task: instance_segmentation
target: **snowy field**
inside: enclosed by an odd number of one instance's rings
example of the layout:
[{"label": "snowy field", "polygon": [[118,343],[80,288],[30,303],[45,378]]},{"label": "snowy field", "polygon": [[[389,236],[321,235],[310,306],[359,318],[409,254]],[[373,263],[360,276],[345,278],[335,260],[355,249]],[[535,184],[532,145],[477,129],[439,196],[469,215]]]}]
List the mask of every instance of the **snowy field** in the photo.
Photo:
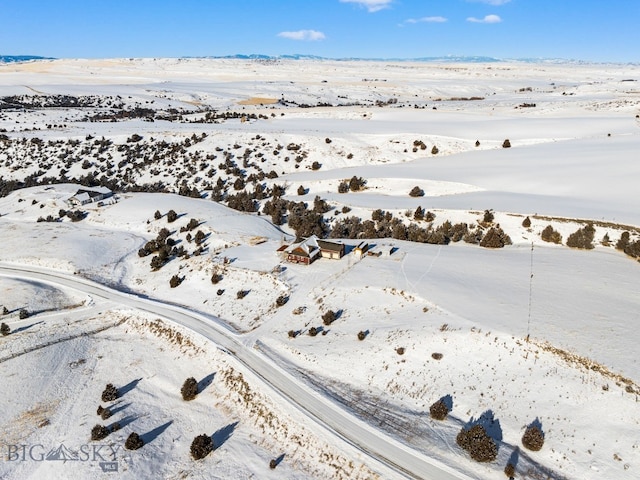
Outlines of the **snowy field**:
[{"label": "snowy field", "polygon": [[[507,463],[515,465],[515,479],[636,479],[640,474],[640,362],[635,352],[640,338],[639,249],[621,247],[640,240],[637,180],[640,176],[640,70],[639,66],[537,63],[441,64],[399,62],[188,59],[106,60],[50,60],[0,65],[0,267],[16,266],[60,272],[203,314],[243,345],[388,439],[467,478],[503,478]],[[23,278],[0,268],[0,308],[11,333],[0,338],[2,478],[174,478],[383,479],[412,477],[325,428],[224,349],[185,327],[79,289]],[[295,241],[294,201],[314,208],[314,199],[327,201],[315,218],[329,237],[352,217],[371,222],[373,235],[388,227],[394,235],[336,237],[348,247],[340,261],[323,258],[307,266],[288,263],[278,249]],[[498,445],[496,460],[478,464],[455,441],[460,429],[480,423]],[[35,461],[28,453],[40,454],[63,445],[73,453],[109,444],[119,473],[103,472],[96,456],[84,461]],[[464,225],[469,238],[425,243],[396,234],[420,227],[432,232],[448,223]],[[68,201],[90,179],[115,187],[115,196],[74,208]],[[121,397],[110,405],[114,415],[105,422],[95,413],[107,382],[120,388]],[[158,251],[144,251],[164,231],[175,248],[157,269],[149,264]],[[190,442],[202,432],[212,437],[217,448],[201,461],[190,458]],[[534,421],[542,426],[544,445],[539,452],[522,447],[523,432]],[[472,238],[499,229],[511,239],[503,248],[483,248]],[[592,228],[591,248],[569,248],[568,237],[583,227]],[[91,427],[118,421],[121,427],[102,441],[90,441]],[[179,396],[182,382],[193,375],[201,393],[188,403]],[[428,407],[443,397],[451,408],[445,421],[431,419]],[[260,192],[251,208],[229,208],[235,195]],[[281,222],[264,208],[277,199],[288,202]],[[146,443],[140,450],[123,449],[129,433],[138,432]],[[339,192],[340,184],[356,176],[366,181],[363,189]],[[541,234],[549,225],[562,239],[557,243],[545,241]],[[354,247],[364,239],[374,255],[357,256]],[[335,321],[325,325],[322,316],[329,310],[337,313]],[[77,222],[61,211],[83,211]],[[415,217],[418,206],[434,218]],[[423,190],[420,196],[408,195],[414,186]],[[64,180],[51,186],[46,176]]]}]

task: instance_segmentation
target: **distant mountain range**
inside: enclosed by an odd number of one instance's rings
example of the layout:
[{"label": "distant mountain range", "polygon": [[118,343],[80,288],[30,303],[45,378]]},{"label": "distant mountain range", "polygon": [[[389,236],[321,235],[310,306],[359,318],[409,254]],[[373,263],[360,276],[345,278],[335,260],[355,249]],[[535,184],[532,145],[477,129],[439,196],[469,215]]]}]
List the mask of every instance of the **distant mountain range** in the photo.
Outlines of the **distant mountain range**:
[{"label": "distant mountain range", "polygon": [[332,58],[302,54],[296,54],[272,56],[257,54],[246,55],[242,54],[206,57],[210,58],[245,59],[264,60],[276,60],[280,59],[297,60],[321,60],[354,61],[404,61],[427,62],[485,63],[490,62],[501,62],[503,60],[492,57],[482,56],[449,56],[433,57],[411,58],[370,58],[354,57]]},{"label": "distant mountain range", "polygon": [[[218,56],[192,57],[181,57],[185,58],[231,59],[272,61],[277,60],[316,60],[320,61],[324,60],[341,61],[379,61],[412,62],[455,63],[486,63],[509,62],[540,63],[590,63],[578,60],[545,58],[524,58],[502,59],[486,56],[442,56],[411,58],[365,58],[355,57],[333,58],[302,54],[294,54],[273,56],[261,54],[234,54],[236,55]],[[39,60],[51,60],[55,58],[49,57],[22,55],[0,55],[0,63],[4,63],[21,62]]]},{"label": "distant mountain range", "polygon": [[19,55],[15,56],[11,55],[0,55],[0,63],[7,63],[20,62],[36,60],[48,60],[53,59],[50,57],[35,56],[23,55]]},{"label": "distant mountain range", "polygon": [[487,56],[458,56],[452,55],[428,57],[406,58],[374,58],[352,57],[333,58],[304,54],[293,54],[272,56],[261,54],[234,54],[236,55],[197,57],[184,57],[188,58],[234,59],[253,60],[316,60],[320,61],[324,60],[339,61],[369,61],[417,62],[450,63],[486,63],[509,62],[538,63],[590,63],[579,60],[556,58],[499,58]]}]

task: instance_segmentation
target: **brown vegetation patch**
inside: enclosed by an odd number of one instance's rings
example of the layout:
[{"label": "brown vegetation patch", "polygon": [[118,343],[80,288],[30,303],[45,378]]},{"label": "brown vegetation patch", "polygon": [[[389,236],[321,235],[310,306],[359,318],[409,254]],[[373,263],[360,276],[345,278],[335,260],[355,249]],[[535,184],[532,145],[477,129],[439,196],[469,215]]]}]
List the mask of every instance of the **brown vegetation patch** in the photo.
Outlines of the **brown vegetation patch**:
[{"label": "brown vegetation patch", "polygon": [[37,429],[45,427],[50,424],[50,416],[54,414],[59,403],[59,399],[54,401],[44,402],[38,403],[31,408],[22,412],[16,417],[5,424],[0,424],[0,429],[3,433],[3,443],[8,445],[11,444],[18,444],[28,437]]},{"label": "brown vegetation patch", "polygon": [[241,105],[253,105],[270,104],[274,104],[278,103],[278,99],[265,97],[250,97],[250,98],[243,100],[239,101],[238,104]]},{"label": "brown vegetation patch", "polygon": [[151,321],[143,321],[141,325],[142,329],[145,329],[149,331],[159,338],[166,340],[170,343],[178,346],[182,352],[186,353],[189,349],[194,353],[200,353],[204,351],[201,348],[197,346],[187,337],[177,330],[166,323],[159,319]]},{"label": "brown vegetation patch", "polygon": [[616,382],[618,386],[625,385],[625,391],[628,393],[640,394],[640,386],[632,380],[614,372],[608,368],[590,359],[556,347],[546,342],[539,343],[531,342],[542,349],[559,357],[570,365],[578,368],[583,367],[584,369],[598,373],[604,377]]},{"label": "brown vegetation patch", "polygon": [[585,226],[589,224],[600,227],[621,230],[628,230],[640,234],[640,227],[611,222],[600,221],[596,220],[591,220],[572,218],[537,215],[532,215],[529,217],[539,220],[560,222],[561,223],[577,223]]},{"label": "brown vegetation patch", "polygon": [[[223,383],[234,394],[233,402],[248,412],[254,423],[265,434],[270,437],[276,442],[282,444],[287,440],[295,443],[303,450],[308,449],[313,446],[312,439],[309,435],[300,434],[289,431],[287,425],[269,406],[266,398],[261,394],[253,390],[241,372],[237,372],[234,368],[229,367],[220,373]],[[317,460],[332,470],[331,478],[342,480],[378,478],[362,464],[357,465],[346,457],[335,453],[325,443],[324,450]]]}]

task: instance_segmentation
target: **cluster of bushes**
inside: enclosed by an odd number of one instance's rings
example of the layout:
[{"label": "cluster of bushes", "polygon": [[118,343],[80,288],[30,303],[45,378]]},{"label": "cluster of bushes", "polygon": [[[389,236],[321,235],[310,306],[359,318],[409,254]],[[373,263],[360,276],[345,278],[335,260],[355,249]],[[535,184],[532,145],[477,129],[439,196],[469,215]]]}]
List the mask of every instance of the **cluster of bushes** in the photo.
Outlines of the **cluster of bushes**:
[{"label": "cluster of bushes", "polygon": [[484,427],[480,424],[474,424],[470,429],[463,428],[458,434],[456,438],[456,443],[470,454],[471,458],[479,462],[490,462],[496,459],[498,451],[498,447],[495,441],[487,433]]},{"label": "cluster of bushes", "polygon": [[569,235],[566,242],[567,246],[574,248],[583,249],[593,249],[594,247],[593,243],[595,231],[594,225],[590,223],[584,227],[579,229],[575,232]]},{"label": "cluster of bushes", "polygon": [[[166,228],[162,228],[155,239],[148,241],[138,252],[139,257],[145,257],[154,253],[158,254],[153,256],[150,265],[152,270],[157,270],[161,268],[173,257],[184,257],[189,258],[189,254],[182,245],[176,245],[177,242],[171,236],[171,232]],[[192,218],[186,226],[181,227],[180,232],[188,232],[186,238],[188,242],[195,241],[197,247],[193,254],[197,256],[203,253],[205,249],[204,242],[207,236],[202,230],[198,230],[193,238],[190,232],[199,226],[200,222],[196,219]],[[167,214],[167,221],[170,223],[174,222],[178,216],[174,210],[170,210]],[[177,277],[171,280],[171,284],[172,288],[178,286],[183,278]],[[161,218],[162,214],[157,210],[153,215],[156,220]]]},{"label": "cluster of bushes", "polygon": [[[121,429],[121,423],[115,422],[108,427],[101,424],[96,424],[91,431],[91,440],[96,441],[102,440],[112,433]],[[120,397],[120,392],[113,384],[108,383],[101,395],[102,402],[112,402]],[[137,432],[132,432],[127,438],[125,442],[125,448],[128,450],[136,450],[144,446],[144,442]],[[107,420],[112,416],[112,412],[110,408],[99,405],[96,412],[103,420]]]},{"label": "cluster of bushes", "polygon": [[183,282],[184,278],[176,274],[172,276],[169,283],[170,283],[170,288],[175,288],[177,287]]},{"label": "cluster of bushes", "polygon": [[329,229],[324,220],[323,214],[313,210],[309,210],[306,203],[302,202],[288,202],[288,212],[287,222],[288,226],[294,230],[297,237],[307,237],[314,235],[321,237],[325,236]]},{"label": "cluster of bushes", "polygon": [[190,232],[196,229],[200,224],[199,220],[195,219],[196,218],[191,218],[188,223],[184,226],[180,228],[180,233],[189,232]]},{"label": "cluster of bushes", "polygon": [[366,180],[361,177],[354,176],[350,179],[341,181],[338,186],[338,192],[340,193],[355,192],[360,191],[364,189],[366,185]]},{"label": "cluster of bushes", "polygon": [[426,150],[427,149],[427,145],[421,140],[414,140],[413,145],[413,151],[414,153],[418,151],[418,149],[422,150]]},{"label": "cluster of bushes", "polygon": [[171,247],[175,245],[175,241],[169,238],[170,234],[169,229],[163,228],[158,234],[156,239],[148,241],[142,248],[138,250],[138,257],[145,257],[151,254],[159,251],[164,250],[164,256],[165,260],[169,255],[171,250]]},{"label": "cluster of bushes", "polygon": [[480,247],[491,248],[502,248],[507,245],[511,245],[512,242],[509,236],[498,226],[489,229],[480,242]]},{"label": "cluster of bushes", "polygon": [[107,407],[107,408],[102,407],[100,404],[97,410],[97,415],[98,415],[104,420],[110,418],[112,414],[111,410]]},{"label": "cluster of bushes", "polygon": [[562,236],[559,232],[555,231],[552,225],[548,225],[541,233],[541,237],[543,241],[557,244],[561,244],[562,240]]},{"label": "cluster of bushes", "polygon": [[416,186],[412,188],[409,193],[409,196],[414,197],[421,197],[425,195],[425,191],[418,186]]},{"label": "cluster of bushes", "polygon": [[[405,225],[403,221],[395,217],[390,213],[379,209],[372,212],[372,220],[363,220],[356,216],[345,217],[333,223],[329,238],[347,238],[351,239],[362,238],[391,238],[429,244],[446,244],[463,240],[467,243],[478,244],[492,248],[498,248],[502,246],[511,244],[511,240],[505,232],[497,226],[491,228],[487,233],[489,237],[483,245],[482,241],[485,234],[482,228],[470,226],[465,223],[459,223],[454,225],[447,221],[436,227],[429,225],[423,227],[413,223]],[[418,206],[417,216],[424,215],[424,220],[432,221],[436,217],[429,212],[426,213]]]},{"label": "cluster of bushes", "polygon": [[86,95],[75,96],[60,94],[53,94],[49,95],[17,95],[0,97],[0,101],[13,108],[26,109],[59,108],[81,108],[100,107],[123,108],[124,104],[118,101],[120,97],[105,96],[99,95]]},{"label": "cluster of bushes", "polygon": [[626,231],[622,233],[620,240],[616,244],[616,249],[623,251],[626,254],[634,258],[640,258],[640,238],[634,242],[630,242],[630,232]]},{"label": "cluster of bushes", "polygon": [[109,427],[100,424],[96,424],[91,431],[91,440],[98,441],[103,439],[113,432],[117,431],[120,427],[117,421]]},{"label": "cluster of bushes", "polygon": [[106,385],[106,386],[102,393],[101,398],[103,402],[108,402],[115,401],[119,396],[119,394],[118,389],[112,384],[110,383]]},{"label": "cluster of bushes", "polygon": [[426,211],[420,206],[418,206],[414,212],[413,215],[414,220],[419,221],[433,222],[435,219],[435,214],[429,211],[424,212]]},{"label": "cluster of bushes", "polygon": [[[186,150],[208,136],[204,133],[172,143],[164,140],[144,139],[139,135],[131,135],[124,144],[114,144],[111,139],[94,139],[90,135],[83,141],[71,139],[66,142],[59,140],[45,142],[39,138],[13,140],[6,136],[6,141],[17,147],[14,156],[28,156],[40,166],[40,170],[22,180],[0,182],[0,194],[5,195],[16,188],[62,182],[79,183],[90,186],[106,186],[115,191],[139,191],[172,192],[191,197],[200,198],[200,191],[212,189],[212,198],[221,202],[231,184],[237,190],[242,190],[250,181],[255,187],[256,199],[264,198],[259,193],[265,186],[255,183],[266,178],[277,178],[276,171],[265,172],[256,161],[251,162],[251,157],[262,162],[266,161],[264,154],[256,149],[247,148],[242,156],[242,169],[233,162],[234,154],[217,146],[216,151],[221,151],[225,158],[218,172],[211,164],[218,155]],[[159,178],[162,171],[167,171],[178,179],[172,187],[160,180],[147,184],[138,184],[139,173],[146,172]],[[64,167],[59,178],[44,177],[41,173],[47,171],[60,161]],[[66,174],[77,163],[88,172],[81,176],[67,177]],[[296,157],[296,166],[306,158],[308,152],[299,152],[300,146],[292,146],[294,152],[299,153]],[[216,177],[219,183],[215,187],[206,179]],[[184,180],[180,181],[186,174],[191,180],[189,184]],[[255,173],[247,174],[248,168],[253,168]],[[229,175],[225,180],[222,176],[223,172]],[[262,147],[266,146],[269,142],[262,142]],[[233,150],[242,147],[234,145]],[[230,176],[236,176],[235,183]],[[242,209],[247,209],[240,201]],[[119,161],[112,158],[119,157]]]},{"label": "cluster of bushes", "polygon": [[[193,458],[197,460],[206,457],[215,447],[212,438],[208,435],[204,434],[196,437],[191,444],[190,451]],[[103,439],[115,431],[119,430],[122,426],[117,422],[108,427],[100,424],[95,425],[91,431],[91,440],[98,441]],[[194,400],[198,393],[198,382],[192,377],[186,379],[181,389],[182,398],[186,401]],[[144,440],[138,433],[132,432],[127,438],[125,442],[125,448],[128,450],[137,450],[144,446]],[[102,401],[113,401],[119,397],[119,393],[116,387],[112,384],[108,384],[102,394]],[[96,413],[104,419],[108,419],[111,415],[110,409],[99,406]]]},{"label": "cluster of bushes", "polygon": [[77,210],[72,211],[70,210],[71,211],[66,211],[66,216],[73,222],[77,222],[82,220],[87,217],[87,213],[83,211]]},{"label": "cluster of bushes", "polygon": [[[588,224],[569,235],[566,241],[566,245],[572,248],[583,249],[591,249],[595,248],[594,244],[595,234],[595,229],[593,223]],[[630,232],[625,230],[616,243],[615,248],[634,258],[640,258],[640,239],[632,242]],[[548,225],[541,231],[541,237],[543,241],[559,244],[562,244],[562,235],[553,228],[552,225]],[[611,241],[608,234],[605,234],[602,240],[602,245],[607,246],[611,245]]]},{"label": "cluster of bushes", "polygon": [[183,181],[183,182],[178,190],[179,195],[191,198],[201,198],[200,190],[196,187],[194,187],[196,186],[190,187],[186,184],[186,181]]},{"label": "cluster of bushes", "polygon": [[333,310],[329,310],[322,315],[323,325],[327,326],[331,325],[337,318],[336,312],[333,311]]},{"label": "cluster of bushes", "polygon": [[[105,438],[110,434],[122,428],[118,422],[115,422],[109,427],[97,423],[91,430],[91,440],[97,441]],[[103,402],[111,402],[116,400],[120,395],[118,389],[113,384],[108,383],[102,393],[101,398]],[[96,412],[103,420],[110,418],[112,414],[111,410],[108,408],[104,408],[100,404]]]},{"label": "cluster of bushes", "polygon": [[183,246],[176,247],[175,242],[170,236],[169,229],[163,228],[159,233],[155,240],[149,240],[138,252],[139,257],[145,257],[157,252],[157,255],[153,256],[150,265],[153,270],[158,270],[167,263],[172,256],[184,256],[186,253]]},{"label": "cluster of bushes", "polygon": [[258,204],[255,199],[256,195],[255,192],[252,194],[245,191],[242,191],[235,194],[231,194],[226,197],[227,206],[233,209],[243,212],[254,212],[258,211]]},{"label": "cluster of bushes", "polygon": [[[479,420],[462,427],[456,438],[456,443],[463,449],[468,452],[471,458],[479,462],[491,462],[497,458],[498,450],[498,441],[502,441],[500,433],[496,440],[487,431],[488,422]],[[537,419],[526,428],[521,440],[524,447],[532,451],[540,451],[544,444],[544,434],[540,423]],[[445,420],[450,412],[451,406],[451,398],[447,396],[438,400],[431,405],[429,411],[430,417],[439,421]],[[510,478],[514,477],[516,465],[510,459],[505,468],[505,474]],[[493,415],[489,410],[490,416],[485,419],[494,424]]]},{"label": "cluster of bushes", "polygon": [[329,230],[324,219],[323,214],[330,210],[330,208],[326,201],[317,196],[314,200],[314,204],[313,209],[309,209],[307,203],[290,201],[281,198],[285,192],[284,187],[275,185],[273,189],[273,198],[265,202],[262,211],[265,215],[270,215],[272,222],[276,225],[283,225],[286,219],[289,227],[293,229],[298,237],[307,237],[315,234],[320,237],[324,237]]}]

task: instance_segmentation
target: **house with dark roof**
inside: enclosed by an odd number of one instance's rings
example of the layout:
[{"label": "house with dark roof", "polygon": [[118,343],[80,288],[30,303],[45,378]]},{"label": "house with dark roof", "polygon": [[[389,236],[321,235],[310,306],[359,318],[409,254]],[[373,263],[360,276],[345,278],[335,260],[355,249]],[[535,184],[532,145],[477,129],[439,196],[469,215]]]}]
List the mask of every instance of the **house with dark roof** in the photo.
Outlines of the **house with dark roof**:
[{"label": "house with dark roof", "polygon": [[341,243],[325,240],[318,239],[317,242],[320,249],[320,253],[323,258],[336,259],[342,258],[345,254],[345,244]]},{"label": "house with dark roof", "polygon": [[79,206],[94,202],[98,202],[103,200],[112,196],[113,192],[109,188],[103,187],[84,187],[77,190],[76,193],[67,199],[67,203],[72,206]]}]

